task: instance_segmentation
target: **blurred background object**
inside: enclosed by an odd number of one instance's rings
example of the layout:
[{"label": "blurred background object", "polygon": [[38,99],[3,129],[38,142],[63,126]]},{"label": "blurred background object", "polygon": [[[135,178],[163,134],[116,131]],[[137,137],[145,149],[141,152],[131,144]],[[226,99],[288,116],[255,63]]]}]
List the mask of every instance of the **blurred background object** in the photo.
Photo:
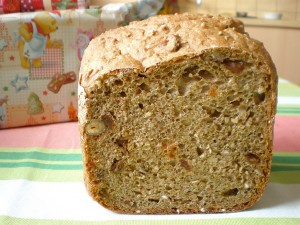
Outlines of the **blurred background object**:
[{"label": "blurred background object", "polygon": [[300,20],[300,0],[225,0],[227,1],[221,0],[178,0],[179,7],[181,12],[197,12],[215,14],[223,14],[227,15],[236,16],[236,12],[247,12],[249,17],[254,17],[263,18],[265,13],[279,13],[283,16],[277,18],[277,19],[288,20]]}]

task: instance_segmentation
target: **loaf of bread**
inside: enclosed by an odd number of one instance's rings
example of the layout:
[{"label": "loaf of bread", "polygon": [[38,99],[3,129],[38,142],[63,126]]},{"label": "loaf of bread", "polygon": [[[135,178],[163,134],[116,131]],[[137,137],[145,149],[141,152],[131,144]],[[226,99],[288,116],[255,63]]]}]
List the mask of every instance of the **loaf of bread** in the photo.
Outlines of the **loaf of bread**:
[{"label": "loaf of bread", "polygon": [[83,156],[85,185],[90,195],[103,206],[116,212],[133,214],[137,213],[148,214],[231,212],[247,209],[260,199],[263,193],[270,173],[273,133],[273,125],[276,108],[277,88],[277,76],[275,67],[268,53],[260,42],[249,37],[240,21],[228,17],[193,14],[179,14],[175,15],[153,17],[146,20],[132,23],[128,26],[105,32],[93,40],[85,51],[80,70],[79,93],[79,123]]}]

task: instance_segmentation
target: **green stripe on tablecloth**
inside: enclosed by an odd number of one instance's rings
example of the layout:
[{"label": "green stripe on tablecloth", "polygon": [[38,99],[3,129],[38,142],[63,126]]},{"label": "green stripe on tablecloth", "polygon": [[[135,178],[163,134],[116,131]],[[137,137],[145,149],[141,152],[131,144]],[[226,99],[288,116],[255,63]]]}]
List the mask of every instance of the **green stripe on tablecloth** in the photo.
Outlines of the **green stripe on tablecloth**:
[{"label": "green stripe on tablecloth", "polygon": [[300,152],[273,152],[272,161],[271,171],[270,178],[270,182],[278,183],[291,184],[300,184]]},{"label": "green stripe on tablecloth", "polygon": [[80,149],[58,149],[36,148],[0,148],[0,168],[8,168],[29,167],[41,169],[66,170],[82,170],[82,155]]},{"label": "green stripe on tablecloth", "polygon": [[53,182],[82,182],[83,180],[83,171],[81,170],[53,170],[37,169],[33,169],[30,167],[20,167],[18,168],[0,168],[0,180],[13,180],[24,179],[32,181]]},{"label": "green stripe on tablecloth", "polygon": [[0,160],[17,159],[35,159],[39,160],[56,161],[81,161],[82,159],[81,154],[67,153],[59,153],[61,154],[53,153],[46,153],[38,151],[20,152],[7,151],[5,152],[1,151],[3,152],[0,152]]},{"label": "green stripe on tablecloth", "polygon": [[277,165],[272,164],[271,170],[272,172],[283,171],[300,171],[300,165]]},{"label": "green stripe on tablecloth", "polygon": [[26,167],[30,167],[36,169],[40,169],[57,170],[82,170],[82,163],[76,164],[51,164],[35,162],[0,162],[0,168],[11,168]]},{"label": "green stripe on tablecloth", "polygon": [[275,153],[274,154],[272,158],[272,162],[273,164],[277,163],[284,164],[298,164],[300,167],[300,155],[281,155],[281,156]]},{"label": "green stripe on tablecloth", "polygon": [[289,184],[300,184],[300,171],[275,171],[277,172],[271,171],[270,178],[270,182],[274,183]]},{"label": "green stripe on tablecloth", "polygon": [[31,219],[27,219],[19,218],[4,216],[0,216],[0,224],[18,225],[22,224],[23,225],[58,225],[56,224],[65,225],[235,225],[239,224],[246,225],[299,225],[300,223],[300,218],[233,218],[211,219],[193,219],[195,220],[176,219],[177,215],[174,215],[174,220],[123,220],[101,221],[85,221],[63,220],[51,220]]},{"label": "green stripe on tablecloth", "polygon": [[285,151],[281,152],[273,152],[273,157],[275,156],[279,156],[292,157],[290,156],[295,157],[293,156],[297,157],[299,156],[300,158],[300,152]]},{"label": "green stripe on tablecloth", "polygon": [[300,107],[297,106],[297,109],[296,107],[294,108],[290,106],[286,107],[282,106],[277,106],[277,111],[275,112],[279,115],[300,115]]},{"label": "green stripe on tablecloth", "polygon": [[34,147],[26,147],[22,148],[14,147],[0,147],[0,152],[19,152],[23,153],[30,152],[39,152],[43,153],[60,154],[81,154],[81,149],[79,148],[52,148]]}]

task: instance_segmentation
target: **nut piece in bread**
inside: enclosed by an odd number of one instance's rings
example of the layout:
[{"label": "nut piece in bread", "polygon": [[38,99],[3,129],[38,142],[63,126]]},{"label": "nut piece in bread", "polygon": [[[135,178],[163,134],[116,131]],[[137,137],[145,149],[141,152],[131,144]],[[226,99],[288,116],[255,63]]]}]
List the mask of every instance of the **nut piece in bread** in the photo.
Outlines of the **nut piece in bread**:
[{"label": "nut piece in bread", "polygon": [[85,51],[81,66],[79,86],[79,122],[83,155],[85,184],[89,193],[97,202],[116,212],[132,214],[136,213],[151,214],[231,212],[247,209],[257,202],[263,193],[270,173],[273,133],[273,125],[276,106],[277,88],[277,78],[275,66],[262,43],[249,37],[240,21],[227,17],[192,14],[179,14],[154,17],[106,32],[93,40]]}]

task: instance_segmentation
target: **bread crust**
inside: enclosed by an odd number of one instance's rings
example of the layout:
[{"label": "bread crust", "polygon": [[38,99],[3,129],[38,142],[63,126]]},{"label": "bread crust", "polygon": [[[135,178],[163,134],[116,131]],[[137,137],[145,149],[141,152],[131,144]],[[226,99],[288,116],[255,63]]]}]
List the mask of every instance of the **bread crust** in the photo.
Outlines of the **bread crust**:
[{"label": "bread crust", "polygon": [[[107,208],[120,213],[137,213],[136,209],[128,209],[120,208],[115,205],[108,205],[99,194],[93,173],[94,166],[90,159],[90,147],[87,140],[85,125],[91,117],[91,112],[86,103],[94,91],[92,87],[104,81],[121,73],[124,77],[128,74],[135,73],[141,73],[152,76],[158,68],[165,67],[183,61],[193,60],[197,58],[205,59],[212,56],[218,58],[215,52],[225,55],[230,51],[230,57],[241,56],[246,60],[252,60],[256,65],[260,65],[261,72],[269,76],[270,89],[270,107],[268,116],[271,126],[267,127],[267,133],[272,133],[276,108],[277,88],[277,75],[275,66],[270,56],[261,42],[253,39],[244,31],[244,24],[240,21],[229,17],[192,14],[187,13],[173,15],[152,17],[143,21],[133,22],[128,26],[108,31],[93,39],[84,53],[80,71],[79,90],[79,125],[81,137],[81,144],[83,155],[85,184],[89,193],[94,199]],[[268,151],[264,170],[264,178],[257,189],[257,194],[250,199],[247,203],[238,205],[221,211],[217,208],[211,208],[202,210],[197,207],[179,211],[168,209],[155,208],[141,213],[158,214],[181,213],[209,213],[241,211],[250,207],[259,200],[266,186],[270,172],[273,138],[268,136]]]},{"label": "bread crust", "polygon": [[[188,55],[193,56],[201,55],[204,51],[214,48],[222,48],[237,49],[242,52],[250,52],[254,54],[257,59],[267,63],[272,74],[276,74],[276,69],[268,53],[263,46],[263,43],[251,38],[244,30],[244,24],[239,20],[229,17],[184,13],[186,14],[163,15],[152,17],[142,21],[136,21],[131,23],[127,26],[105,32],[90,42],[89,46],[85,51],[80,72],[80,85],[83,87],[89,87],[95,80],[99,79],[112,71],[133,68],[143,71],[158,64]],[[167,38],[176,40],[169,45],[169,47],[164,45]],[[97,63],[90,63],[96,60],[97,58]]]}]

